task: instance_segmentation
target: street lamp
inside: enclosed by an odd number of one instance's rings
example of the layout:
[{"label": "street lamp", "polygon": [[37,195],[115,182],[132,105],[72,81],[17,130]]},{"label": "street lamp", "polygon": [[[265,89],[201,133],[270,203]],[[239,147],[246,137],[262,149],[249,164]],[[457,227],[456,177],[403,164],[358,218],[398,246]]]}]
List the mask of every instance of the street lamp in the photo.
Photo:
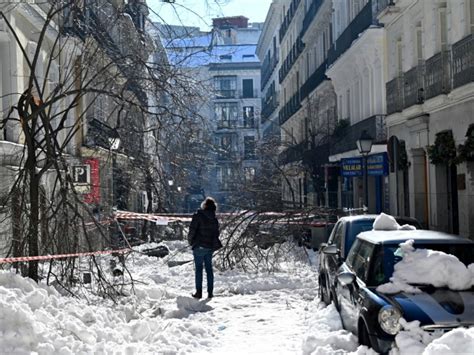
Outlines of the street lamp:
[{"label": "street lamp", "polygon": [[364,157],[364,185],[365,201],[365,205],[368,209],[368,179],[367,160],[367,156],[370,152],[372,147],[373,142],[373,138],[368,134],[365,129],[361,134],[360,138],[356,142],[359,153]]}]

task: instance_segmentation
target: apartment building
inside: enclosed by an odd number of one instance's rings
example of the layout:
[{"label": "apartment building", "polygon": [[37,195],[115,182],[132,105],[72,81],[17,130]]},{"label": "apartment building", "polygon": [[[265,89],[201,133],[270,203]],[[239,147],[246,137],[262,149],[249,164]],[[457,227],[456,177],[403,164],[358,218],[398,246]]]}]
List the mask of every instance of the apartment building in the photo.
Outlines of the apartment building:
[{"label": "apartment building", "polygon": [[[337,193],[337,207],[342,208],[358,208],[366,204],[370,212],[378,213],[389,210],[388,155],[387,157],[385,115],[386,111],[385,92],[385,71],[384,30],[376,18],[381,8],[377,0],[357,0],[351,1],[333,0],[333,13],[332,18],[333,34],[329,51],[326,75],[331,79],[337,98],[337,128],[330,150],[329,162],[326,166],[326,185],[338,188],[326,193]],[[364,131],[373,141],[370,152],[363,156],[359,151],[356,143]]]},{"label": "apartment building", "polygon": [[210,195],[216,198],[222,211],[234,210],[252,205],[252,195],[244,188],[253,181],[259,166],[256,150],[260,135],[261,98],[260,93],[260,62],[256,53],[257,44],[261,31],[261,24],[249,24],[248,19],[242,16],[235,16],[214,19],[212,33],[195,32],[195,35],[163,41],[171,61],[182,65],[183,70],[198,79],[204,100],[199,109],[199,113],[209,125],[201,127],[203,136],[210,133],[209,164],[200,174],[200,186],[194,186],[192,190],[201,192],[201,196]]},{"label": "apartment building", "polygon": [[386,28],[387,78],[386,88],[387,106],[387,127],[391,150],[395,151],[394,158],[398,163],[390,174],[390,190],[394,192],[390,202],[391,213],[412,215],[431,229],[441,230],[474,237],[474,165],[473,161],[474,119],[474,4],[472,0],[427,1],[415,0],[400,0],[385,3],[379,18]]},{"label": "apartment building", "polygon": [[280,155],[280,163],[286,175],[282,186],[282,196],[288,207],[298,207],[334,204],[333,200],[327,202],[324,182],[324,166],[328,162],[330,139],[335,126],[336,98],[331,81],[326,76],[327,60],[331,41],[332,25],[332,1],[308,1],[294,0],[285,2],[279,32],[281,64],[279,70],[280,94],[280,106],[279,117],[283,150]]}]

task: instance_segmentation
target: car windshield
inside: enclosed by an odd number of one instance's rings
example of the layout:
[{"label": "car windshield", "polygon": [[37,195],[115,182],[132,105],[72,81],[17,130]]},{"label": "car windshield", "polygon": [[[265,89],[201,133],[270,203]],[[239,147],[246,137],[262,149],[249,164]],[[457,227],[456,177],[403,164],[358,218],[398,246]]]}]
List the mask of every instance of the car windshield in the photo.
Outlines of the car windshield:
[{"label": "car windshield", "polygon": [[[402,253],[399,245],[385,245],[376,251],[373,263],[373,272],[371,273],[372,277],[370,281],[370,285],[377,286],[388,282],[393,273],[395,264],[402,260]],[[474,244],[415,244],[416,249],[428,249],[440,251],[456,256],[459,260],[467,266],[468,265],[474,263]]]}]

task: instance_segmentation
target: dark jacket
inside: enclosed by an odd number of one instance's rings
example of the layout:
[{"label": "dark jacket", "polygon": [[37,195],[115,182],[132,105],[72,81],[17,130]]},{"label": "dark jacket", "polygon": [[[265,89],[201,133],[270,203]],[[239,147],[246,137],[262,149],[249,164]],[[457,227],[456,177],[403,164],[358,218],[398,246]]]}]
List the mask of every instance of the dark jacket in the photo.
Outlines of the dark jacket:
[{"label": "dark jacket", "polygon": [[222,245],[219,239],[219,223],[215,215],[215,212],[210,210],[204,210],[200,209],[193,215],[188,234],[188,242],[193,249],[199,246],[211,249],[216,250],[222,247]]}]

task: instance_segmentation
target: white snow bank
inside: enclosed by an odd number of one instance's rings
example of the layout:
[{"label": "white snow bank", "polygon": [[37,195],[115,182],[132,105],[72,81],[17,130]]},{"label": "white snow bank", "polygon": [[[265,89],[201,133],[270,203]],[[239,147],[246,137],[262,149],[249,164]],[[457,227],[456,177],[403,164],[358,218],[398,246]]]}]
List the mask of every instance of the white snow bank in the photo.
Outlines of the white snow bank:
[{"label": "white snow bank", "polygon": [[414,293],[421,291],[417,288],[409,284],[428,284],[437,287],[447,287],[453,290],[463,290],[471,288],[474,284],[474,263],[467,267],[456,257],[443,252],[426,249],[417,249],[413,248],[414,240],[409,240],[399,245],[403,255],[403,259],[395,265],[393,275],[390,279],[390,282],[377,287],[377,291],[390,294],[403,291]]},{"label": "white snow bank", "polygon": [[391,355],[419,354],[426,355],[464,354],[472,354],[472,349],[474,349],[474,328],[458,328],[446,333],[436,333],[426,332],[421,329],[419,321],[407,322],[403,319],[400,320],[403,329],[395,338],[396,347],[391,351]]},{"label": "white snow bank", "polygon": [[377,216],[373,224],[373,230],[385,231],[402,230],[417,230],[414,226],[406,224],[402,226],[399,225],[394,217],[390,215],[384,214],[386,213],[382,213],[378,216]]}]

